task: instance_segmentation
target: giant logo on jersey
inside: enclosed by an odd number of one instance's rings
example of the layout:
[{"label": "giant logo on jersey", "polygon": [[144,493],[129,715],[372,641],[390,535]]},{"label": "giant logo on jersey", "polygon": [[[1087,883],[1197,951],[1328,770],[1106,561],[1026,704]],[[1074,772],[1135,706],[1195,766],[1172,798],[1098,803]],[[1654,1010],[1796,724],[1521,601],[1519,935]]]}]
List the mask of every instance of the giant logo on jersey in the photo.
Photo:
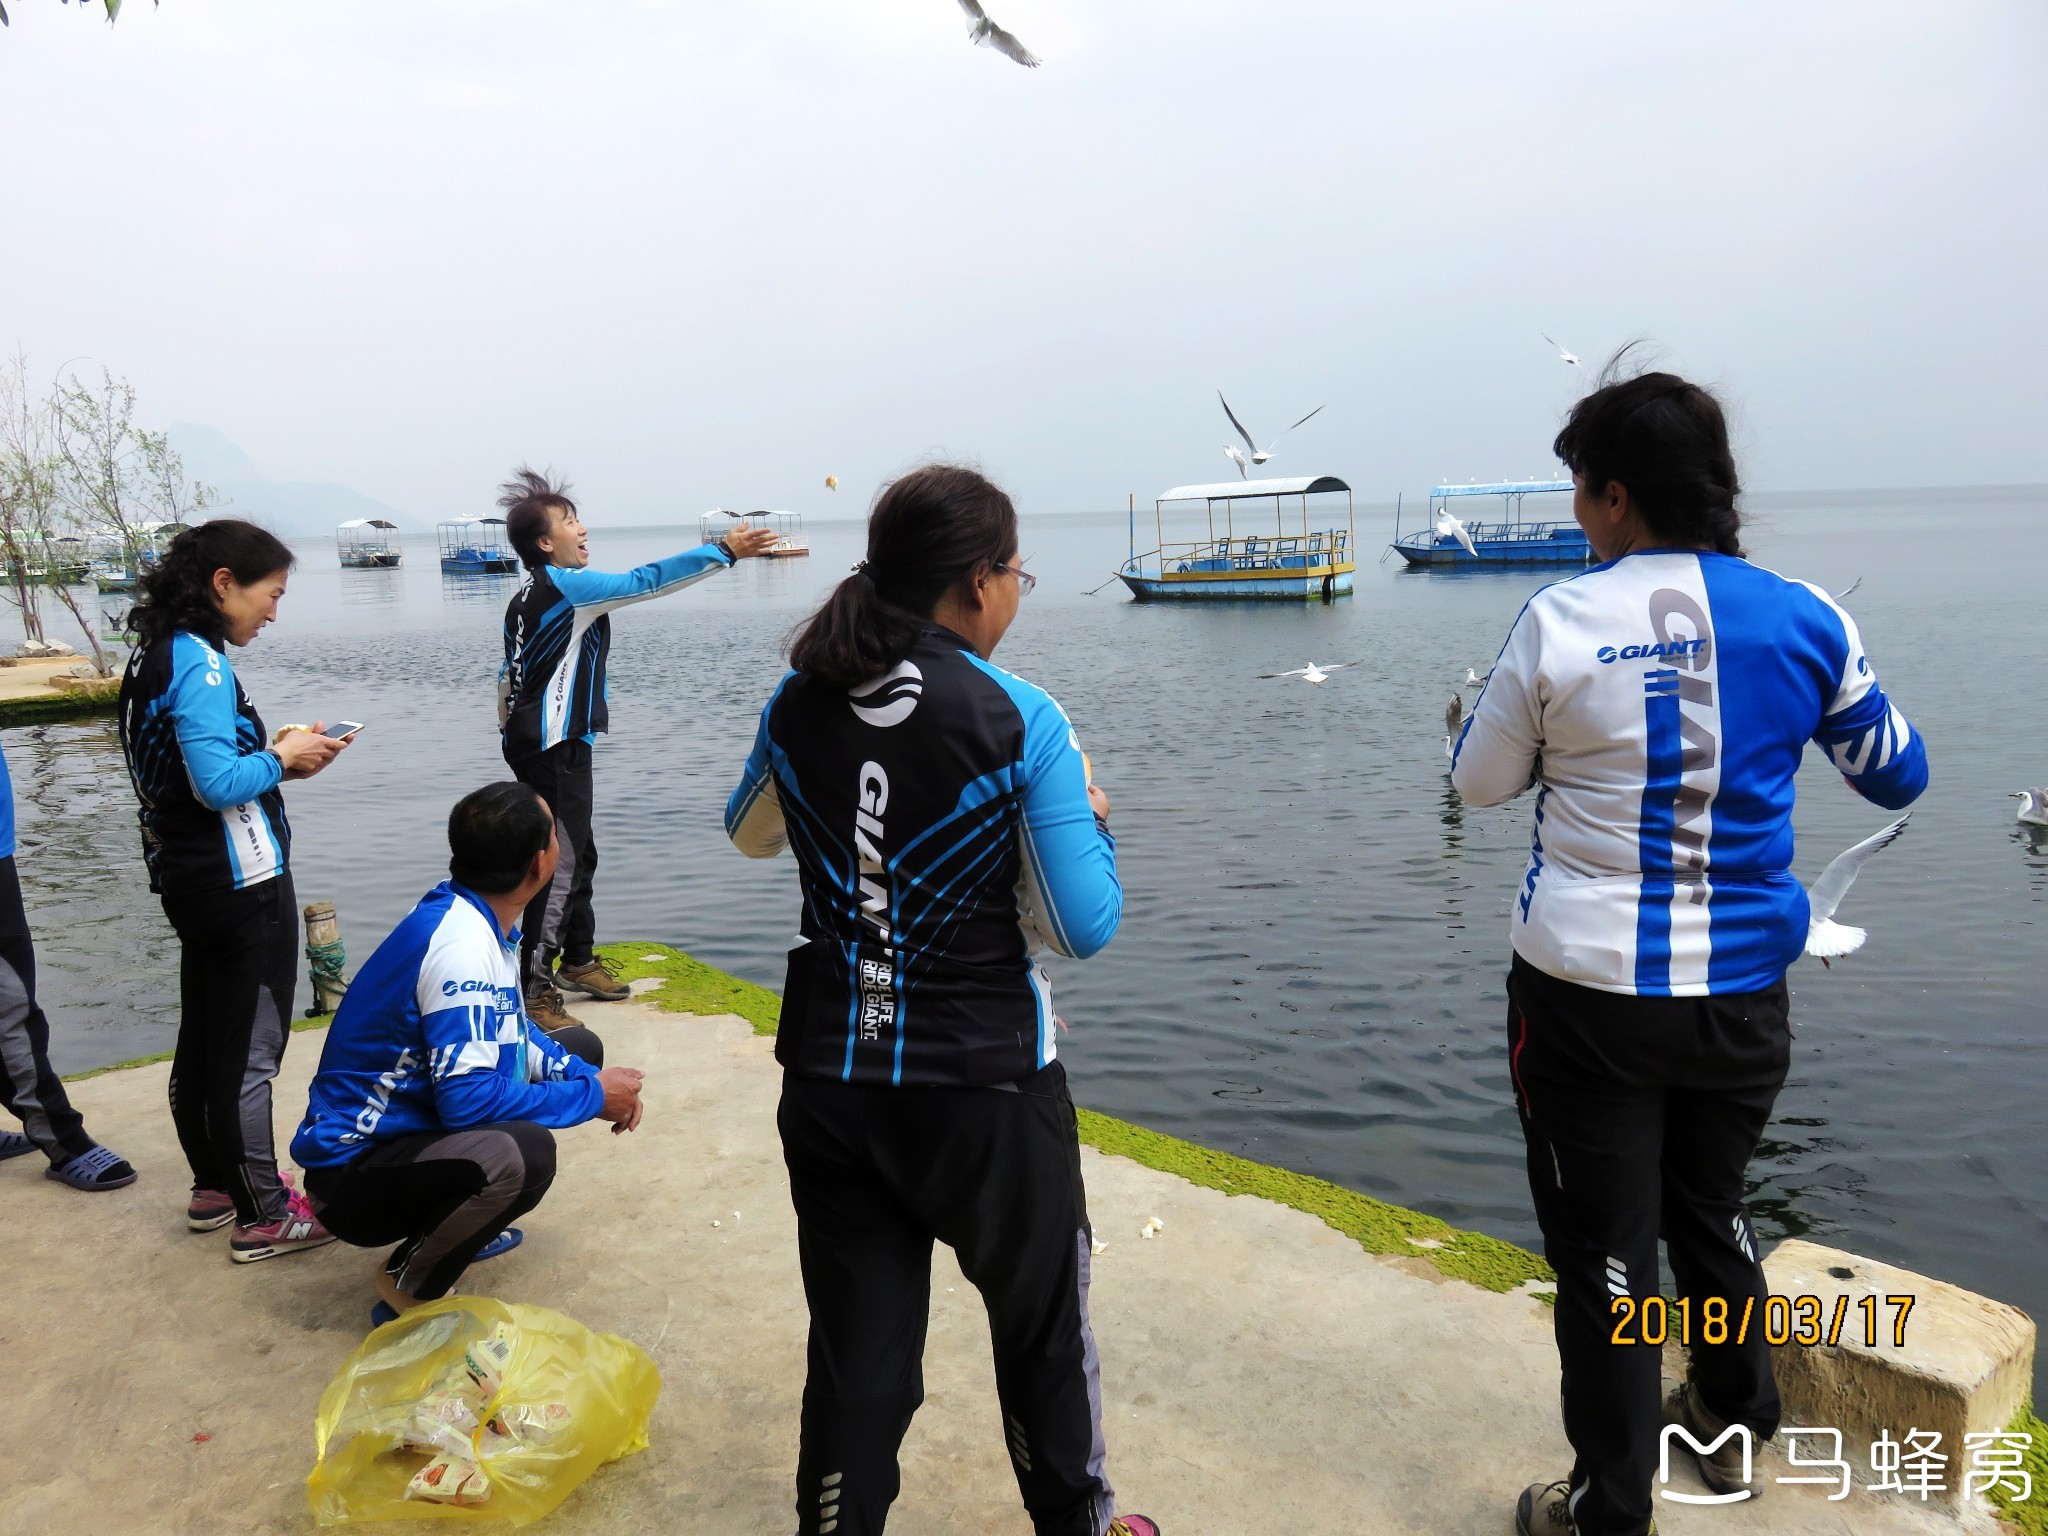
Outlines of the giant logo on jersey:
[{"label": "giant logo on jersey", "polygon": [[856,716],[871,725],[885,728],[900,724],[909,717],[918,704],[923,689],[922,672],[907,659],[887,672],[849,691],[849,704]]}]

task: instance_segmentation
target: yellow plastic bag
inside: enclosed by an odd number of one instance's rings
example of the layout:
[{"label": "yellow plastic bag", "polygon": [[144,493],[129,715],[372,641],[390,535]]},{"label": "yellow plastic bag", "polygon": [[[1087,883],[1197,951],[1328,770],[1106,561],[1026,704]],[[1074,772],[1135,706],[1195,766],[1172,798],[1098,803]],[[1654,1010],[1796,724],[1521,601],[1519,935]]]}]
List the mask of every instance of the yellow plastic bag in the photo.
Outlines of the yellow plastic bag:
[{"label": "yellow plastic bag", "polygon": [[310,1509],[321,1525],[392,1519],[507,1520],[521,1527],[547,1514],[599,1466],[647,1447],[646,1427],[660,1391],[659,1371],[645,1351],[618,1336],[599,1334],[551,1309],[459,1294],[425,1304],[372,1331],[322,1394],[316,1421],[317,1462],[307,1481]]}]

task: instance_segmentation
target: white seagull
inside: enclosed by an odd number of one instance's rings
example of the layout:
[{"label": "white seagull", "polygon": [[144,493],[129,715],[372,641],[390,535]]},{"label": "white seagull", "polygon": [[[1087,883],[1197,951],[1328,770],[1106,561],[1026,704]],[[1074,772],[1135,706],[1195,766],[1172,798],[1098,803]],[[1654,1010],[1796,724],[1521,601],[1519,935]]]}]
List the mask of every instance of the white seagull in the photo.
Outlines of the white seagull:
[{"label": "white seagull", "polygon": [[2048,789],[2036,788],[2012,793],[2013,797],[2019,799],[2022,803],[2017,810],[2016,820],[2021,823],[2038,826],[2048,826]]},{"label": "white seagull", "polygon": [[1465,550],[1476,558],[1476,548],[1470,534],[1460,520],[1449,512],[1447,507],[1441,507],[1434,513],[1433,530],[1437,535],[1453,537]]},{"label": "white seagull", "polygon": [[[1244,439],[1251,452],[1251,463],[1264,465],[1273,455],[1273,448],[1281,438],[1310,419],[1324,408],[1320,405],[1276,436],[1265,448],[1261,449],[1233,412],[1219,390],[1219,399],[1232,425]],[[1235,456],[1235,449],[1229,451]]]},{"label": "white seagull", "polygon": [[1464,681],[1466,686],[1483,686],[1490,677],[1490,668],[1488,674],[1483,675],[1477,674],[1475,670],[1468,666]]},{"label": "white seagull", "polygon": [[1309,683],[1319,685],[1326,681],[1330,673],[1343,668],[1359,665],[1359,660],[1325,665],[1312,662],[1303,668],[1269,674],[1256,674],[1259,679],[1274,679],[1298,677]]},{"label": "white seagull", "polygon": [[1223,451],[1227,457],[1235,463],[1239,470],[1241,478],[1248,478],[1248,465],[1244,455],[1236,446],[1227,444]]},{"label": "white seagull", "polygon": [[1569,365],[1583,369],[1580,358],[1563,347],[1545,334],[1539,333],[1547,343],[1557,349],[1560,359]]},{"label": "white seagull", "polygon": [[1836,923],[1832,918],[1865,863],[1902,833],[1910,819],[1910,812],[1831,860],[1809,890],[1810,920],[1805,952],[1816,957],[1827,967],[1831,959],[1846,956],[1860,949],[1868,936],[1864,929]]},{"label": "white seagull", "polygon": [[1849,586],[1838,593],[1834,594],[1835,600],[1839,602],[1845,600],[1859,589],[1864,578],[1859,575]]},{"label": "white seagull", "polygon": [[1027,50],[1015,36],[994,23],[989,17],[978,0],[958,0],[962,9],[974,24],[970,33],[970,40],[977,45],[988,44],[1019,64],[1028,67],[1038,67],[1041,61]]},{"label": "white seagull", "polygon": [[1444,716],[1447,732],[1444,738],[1444,747],[1447,758],[1454,760],[1456,739],[1465,722],[1464,708],[1461,694],[1454,692],[1446,708]]}]

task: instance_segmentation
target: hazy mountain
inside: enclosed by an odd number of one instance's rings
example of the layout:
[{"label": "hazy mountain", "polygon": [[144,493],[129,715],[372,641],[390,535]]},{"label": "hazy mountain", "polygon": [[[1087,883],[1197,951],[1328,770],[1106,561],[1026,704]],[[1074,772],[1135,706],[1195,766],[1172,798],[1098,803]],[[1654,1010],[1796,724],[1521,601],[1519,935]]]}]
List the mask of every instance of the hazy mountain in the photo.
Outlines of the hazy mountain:
[{"label": "hazy mountain", "polygon": [[330,534],[337,524],[354,518],[385,517],[409,534],[429,531],[421,519],[410,519],[372,497],[342,485],[326,482],[275,480],[264,475],[247,453],[214,427],[181,422],[168,428],[169,440],[182,459],[188,478],[213,486],[226,504],[216,515],[242,516],[288,538]]}]

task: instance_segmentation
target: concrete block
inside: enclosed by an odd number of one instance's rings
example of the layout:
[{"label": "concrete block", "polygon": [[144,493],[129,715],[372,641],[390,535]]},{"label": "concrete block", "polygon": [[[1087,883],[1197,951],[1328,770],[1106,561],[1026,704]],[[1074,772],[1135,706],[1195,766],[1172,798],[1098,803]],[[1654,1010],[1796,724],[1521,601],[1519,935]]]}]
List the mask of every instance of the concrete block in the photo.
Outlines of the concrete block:
[{"label": "concrete block", "polygon": [[[1839,1299],[1847,1298],[1836,1343],[1774,1345],[1774,1364],[1787,1425],[1838,1428],[1868,1468],[1868,1447],[1882,1430],[1900,1442],[1911,1429],[1940,1432],[1951,1493],[1961,1488],[1968,1463],[1965,1434],[2006,1429],[2032,1386],[2036,1325],[2022,1310],[1930,1278],[1850,1253],[1798,1239],[1783,1242],[1763,1263],[1773,1297],[1818,1297],[1822,1340],[1834,1324]],[[1903,1347],[1894,1342],[1898,1307],[1887,1297],[1913,1297],[1903,1321]],[[1865,1298],[1875,1298],[1876,1344],[1868,1343]],[[1792,1328],[1809,1316],[1794,1309]]]}]

